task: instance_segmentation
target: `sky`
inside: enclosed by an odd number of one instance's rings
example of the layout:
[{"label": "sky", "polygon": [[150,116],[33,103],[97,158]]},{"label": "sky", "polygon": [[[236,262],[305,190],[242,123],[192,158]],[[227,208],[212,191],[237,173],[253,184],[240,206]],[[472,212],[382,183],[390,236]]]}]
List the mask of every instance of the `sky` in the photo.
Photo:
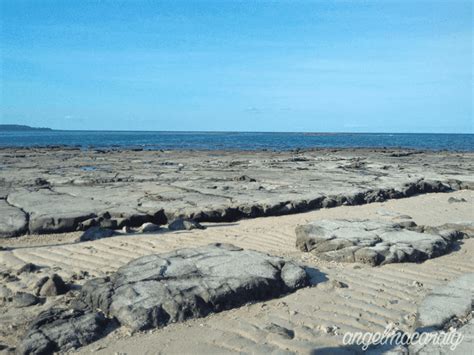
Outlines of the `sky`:
[{"label": "sky", "polygon": [[383,132],[473,133],[473,6],[471,1],[454,0],[300,1],[183,1],[115,1],[49,1],[0,0],[0,124],[22,124],[60,129],[205,131]]}]

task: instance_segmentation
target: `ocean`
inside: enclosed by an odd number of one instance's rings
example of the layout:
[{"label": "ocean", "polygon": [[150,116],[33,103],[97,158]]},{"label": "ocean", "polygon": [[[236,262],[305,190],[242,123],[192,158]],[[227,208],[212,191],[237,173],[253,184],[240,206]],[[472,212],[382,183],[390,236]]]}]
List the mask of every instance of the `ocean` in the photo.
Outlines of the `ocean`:
[{"label": "ocean", "polygon": [[85,149],[90,148],[142,148],[148,150],[171,149],[218,150],[285,150],[315,148],[354,148],[358,147],[375,148],[405,148],[437,150],[474,151],[474,134],[406,134],[372,133],[276,133],[242,132],[167,132],[135,131],[20,131],[0,132],[0,147],[7,147],[11,146],[20,147],[45,146],[59,145],[78,146]]}]

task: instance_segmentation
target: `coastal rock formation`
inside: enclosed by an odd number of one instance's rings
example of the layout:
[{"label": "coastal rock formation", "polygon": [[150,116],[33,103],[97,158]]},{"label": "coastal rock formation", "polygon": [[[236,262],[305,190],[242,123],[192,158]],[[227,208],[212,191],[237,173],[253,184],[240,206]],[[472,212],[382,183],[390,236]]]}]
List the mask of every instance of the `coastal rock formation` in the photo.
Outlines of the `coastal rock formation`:
[{"label": "coastal rock formation", "polygon": [[104,331],[105,326],[107,322],[106,318],[100,313],[86,312],[84,310],[51,308],[39,314],[37,318],[31,323],[24,337],[17,348],[17,353],[22,354],[51,354],[58,351],[65,352],[87,344],[99,338]]},{"label": "coastal rock formation", "polygon": [[169,253],[144,256],[129,263],[109,277],[90,280],[83,287],[80,297],[83,303],[92,309],[100,309],[110,317],[116,318],[120,324],[136,330],[160,327],[172,322],[182,321],[189,318],[203,317],[209,314],[240,306],[248,302],[270,299],[308,285],[308,278],[304,269],[291,262],[286,262],[282,259],[254,251],[245,250],[226,244],[212,244],[204,247],[177,250]]},{"label": "coastal rock formation", "polygon": [[469,315],[472,310],[474,302],[474,273],[470,273],[464,275],[453,281],[445,285],[436,288],[425,297],[418,309],[417,314],[417,325],[420,330],[425,330],[442,329],[447,322],[455,318],[463,318]]},{"label": "coastal rock formation", "polygon": [[322,149],[281,152],[260,151],[246,152],[154,151],[126,149],[116,150],[75,150],[65,147],[44,148],[16,148],[0,149],[0,160],[5,163],[0,171],[0,236],[7,237],[30,233],[37,234],[57,233],[88,229],[95,226],[109,229],[136,228],[147,222],[162,225],[179,218],[201,222],[230,222],[245,218],[275,216],[343,205],[356,205],[412,196],[416,194],[473,188],[473,154],[468,152],[430,152],[388,149]]},{"label": "coastal rock formation", "polygon": [[[323,220],[296,227],[296,245],[299,250],[310,252],[324,259],[345,262],[358,262],[376,265],[399,262],[417,262],[442,255],[450,250],[452,240],[436,234],[420,233],[404,228],[399,224],[381,221],[359,220]],[[454,238],[453,234],[447,236]]]},{"label": "coastal rock formation", "polygon": [[0,198],[0,238],[5,237],[11,237],[19,235],[24,233],[28,230],[28,226],[27,217],[23,211],[8,204],[6,200]]},{"label": "coastal rock formation", "polygon": [[472,316],[474,301],[474,273],[469,273],[461,276],[445,285],[435,288],[427,295],[418,308],[416,323],[418,333],[429,333],[430,339],[438,339],[438,341],[411,344],[408,349],[410,354],[466,354],[471,353],[474,346],[474,320]]}]

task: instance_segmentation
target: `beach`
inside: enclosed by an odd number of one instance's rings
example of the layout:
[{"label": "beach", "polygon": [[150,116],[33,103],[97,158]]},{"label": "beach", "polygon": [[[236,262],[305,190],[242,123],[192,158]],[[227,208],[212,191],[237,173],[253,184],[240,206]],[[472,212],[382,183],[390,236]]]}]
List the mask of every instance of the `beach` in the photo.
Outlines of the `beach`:
[{"label": "beach", "polygon": [[[0,150],[3,164],[0,175],[3,208],[13,217],[8,220],[3,213],[0,259],[3,292],[32,292],[40,279],[52,273],[59,275],[69,286],[68,293],[41,297],[41,302],[25,307],[18,307],[4,299],[0,321],[0,342],[7,351],[19,345],[33,319],[41,312],[55,306],[71,305],[81,291],[82,285],[92,279],[109,276],[131,261],[146,255],[167,253],[182,248],[196,248],[215,243],[224,243],[282,258],[310,270],[308,286],[280,296],[253,302],[209,315],[143,331],[132,331],[124,326],[112,330],[95,341],[73,350],[78,352],[121,353],[314,353],[355,352],[354,348],[342,342],[346,332],[381,332],[389,325],[408,331],[416,328],[418,308],[433,290],[474,271],[474,245],[469,237],[473,221],[473,152],[440,152],[388,149],[322,149],[281,152],[261,151],[151,151],[129,150],[81,150],[57,148],[12,148]],[[376,266],[361,262],[345,262],[302,250],[296,247],[296,228],[310,222],[342,220],[364,220],[395,224],[423,234],[435,233],[428,228],[436,227],[441,235],[446,228],[464,230],[463,238],[454,240],[443,253],[411,262],[382,263]],[[83,231],[94,227],[113,230],[114,236],[79,243]],[[165,227],[178,218],[200,222],[205,229],[171,230]],[[41,269],[31,272],[16,272],[30,262]],[[149,223],[158,226],[154,231],[142,232],[141,225]]]}]

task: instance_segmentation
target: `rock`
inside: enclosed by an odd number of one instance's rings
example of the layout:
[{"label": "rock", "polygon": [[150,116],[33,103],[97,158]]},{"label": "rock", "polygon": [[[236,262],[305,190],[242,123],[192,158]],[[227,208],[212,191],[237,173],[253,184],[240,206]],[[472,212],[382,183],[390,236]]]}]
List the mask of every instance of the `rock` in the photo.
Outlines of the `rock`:
[{"label": "rock", "polygon": [[4,282],[14,282],[19,280],[19,278],[13,274],[8,270],[1,270],[0,268],[0,280]]},{"label": "rock", "polygon": [[446,239],[439,235],[415,232],[404,228],[398,223],[364,220],[323,220],[296,227],[296,245],[298,249],[310,252],[323,259],[344,262],[357,262],[375,265],[399,262],[417,262],[442,255],[450,250],[452,241]]},{"label": "rock", "polygon": [[[471,319],[464,325],[456,330],[456,332],[445,331],[433,332],[429,332],[429,336],[433,341],[422,343],[411,344],[409,347],[409,354],[438,354],[461,355],[472,354],[474,347],[474,319]],[[429,337],[425,337],[426,340]],[[439,339],[441,341],[435,341]]]},{"label": "rock", "polygon": [[131,228],[127,225],[125,225],[122,229],[122,233],[123,233],[127,234],[131,232]]},{"label": "rock", "polygon": [[250,177],[246,175],[244,175],[234,178],[235,181],[239,181],[252,182],[256,182],[256,179]]},{"label": "rock", "polygon": [[264,329],[271,333],[276,334],[283,338],[288,339],[293,339],[296,333],[292,330],[281,326],[274,323],[273,323],[268,326]]},{"label": "rock", "polygon": [[37,295],[42,296],[55,296],[60,295],[66,293],[69,289],[68,287],[59,275],[53,274],[54,275],[44,277],[37,282],[36,287],[37,291]]},{"label": "rock", "polygon": [[458,233],[460,238],[474,238],[474,222],[472,221],[469,221],[465,222],[448,223],[435,227],[435,228],[440,235],[442,235],[442,233],[451,232],[455,231],[454,232]]},{"label": "rock", "polygon": [[441,286],[434,289],[427,295],[418,308],[417,313],[416,325],[421,330],[441,329],[447,321],[456,317],[465,317],[471,312],[474,299],[474,273],[470,273],[462,276],[455,280],[450,282],[446,285]]},{"label": "rock", "polygon": [[12,300],[13,306],[17,308],[28,307],[39,303],[40,299],[32,294],[23,292],[17,292],[12,298]]},{"label": "rock", "polygon": [[76,230],[80,222],[91,218],[95,216],[96,208],[101,210],[106,208],[106,205],[78,196],[73,196],[66,194],[58,193],[47,188],[43,188],[36,191],[22,190],[15,191],[8,196],[8,202],[13,205],[20,206],[24,210],[29,213],[29,219],[28,228],[30,232],[38,234],[68,232]]},{"label": "rock", "polygon": [[40,268],[39,266],[32,263],[27,263],[17,270],[17,275],[19,275],[23,273],[30,273],[38,271]]},{"label": "rock", "polygon": [[0,285],[0,302],[5,302],[9,301],[12,295],[12,291],[10,289],[3,285]]},{"label": "rock", "polygon": [[98,240],[98,239],[107,238],[112,236],[115,235],[115,231],[108,229],[100,227],[92,227],[88,229],[75,241],[81,241],[79,242]]},{"label": "rock", "polygon": [[97,339],[103,334],[107,321],[105,317],[99,313],[88,313],[84,310],[51,308],[39,314],[37,318],[31,323],[26,333],[20,342],[16,353],[23,354],[51,354],[55,352],[66,352],[87,344]]},{"label": "rock", "polygon": [[41,186],[49,186],[50,184],[46,179],[39,177],[41,178],[36,178],[34,182],[36,184],[34,185]]},{"label": "rock", "polygon": [[13,206],[9,204],[6,200],[0,199],[0,238],[7,237],[12,237],[20,235],[26,233],[28,225],[27,218],[26,214],[20,209]]},{"label": "rock", "polygon": [[169,223],[168,228],[170,230],[176,231],[179,230],[185,230],[200,229],[204,229],[206,228],[196,221],[179,218],[178,218]]},{"label": "rock", "polygon": [[244,250],[228,244],[212,244],[204,247],[177,250],[169,253],[144,256],[135,260],[120,268],[109,277],[90,280],[84,284],[79,298],[89,308],[102,310],[110,317],[114,317],[123,325],[135,330],[141,330],[163,326],[169,323],[205,316],[212,312],[217,312],[237,307],[249,302],[270,299],[308,285],[308,276],[303,268],[281,258],[267,255],[256,251]]},{"label": "rock", "polygon": [[454,197],[450,197],[448,200],[448,203],[456,203],[467,202],[467,200],[463,198],[459,198],[459,199]]},{"label": "rock", "polygon": [[148,223],[144,223],[139,229],[139,231],[143,233],[147,233],[156,232],[160,230],[161,228],[160,226],[150,222],[146,222]]},{"label": "rock", "polygon": [[72,274],[71,279],[76,281],[78,280],[82,280],[89,277],[89,272],[82,270],[77,273]]}]

